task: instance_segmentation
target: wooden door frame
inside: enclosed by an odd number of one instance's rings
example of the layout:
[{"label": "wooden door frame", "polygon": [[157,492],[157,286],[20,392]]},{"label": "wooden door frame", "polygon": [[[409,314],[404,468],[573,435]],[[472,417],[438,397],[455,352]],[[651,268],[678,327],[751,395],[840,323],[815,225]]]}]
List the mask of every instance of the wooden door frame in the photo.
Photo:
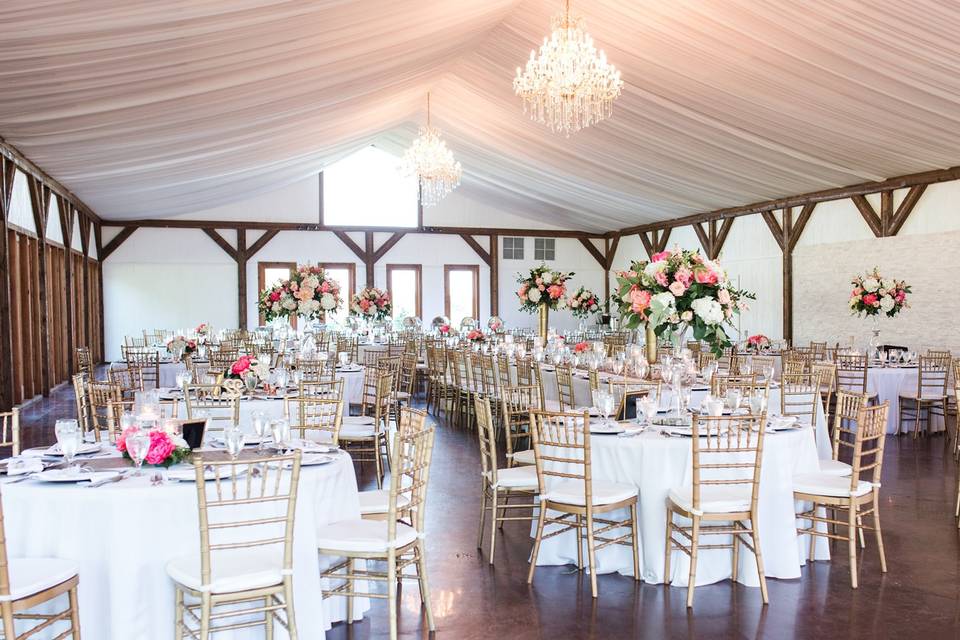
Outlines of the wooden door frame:
[{"label": "wooden door frame", "polygon": [[414,271],[416,274],[416,283],[415,306],[416,316],[422,320],[423,319],[422,304],[422,265],[418,264],[386,264],[387,289],[392,301],[394,297],[393,295],[392,276],[393,271]]},{"label": "wooden door frame", "polygon": [[450,285],[449,280],[450,272],[455,271],[470,271],[473,275],[474,290],[473,301],[473,312],[472,317],[479,322],[479,265],[474,264],[470,265],[466,264],[444,264],[444,315],[452,322],[450,315]]},{"label": "wooden door frame", "polygon": [[[289,268],[291,275],[297,270],[297,263],[294,261],[263,261],[257,263],[258,271],[258,283],[257,298],[259,303],[259,298],[265,287],[265,270],[270,269]],[[297,325],[297,317],[294,315],[290,317],[290,324],[292,328],[296,329]],[[264,325],[265,319],[263,313],[258,313],[259,325]]]}]

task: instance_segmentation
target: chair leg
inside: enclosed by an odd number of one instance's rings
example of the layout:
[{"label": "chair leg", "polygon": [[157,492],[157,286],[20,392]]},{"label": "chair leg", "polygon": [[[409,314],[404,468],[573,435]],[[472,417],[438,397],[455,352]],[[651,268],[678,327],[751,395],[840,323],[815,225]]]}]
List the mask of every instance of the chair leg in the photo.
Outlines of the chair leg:
[{"label": "chair leg", "polygon": [[752,539],[760,586],[761,590],[762,600],[765,605],[769,603],[765,573],[759,536],[757,529],[757,525],[758,521],[756,512],[751,514],[751,521]]},{"label": "chair leg", "polygon": [[[669,586],[672,582],[671,575],[671,561],[673,548],[672,535],[672,524],[673,510],[668,508],[667,512],[665,544],[664,571],[664,583]],[[635,536],[639,533],[635,531]]]},{"label": "chair leg", "polygon": [[692,515],[692,523],[690,559],[690,564],[688,581],[687,602],[687,608],[692,608],[693,604],[698,554],[700,521],[700,517],[696,515]]},{"label": "chair leg", "polygon": [[595,600],[598,597],[596,551],[595,545],[593,520],[591,515],[587,515],[586,522],[588,545],[588,556],[592,596]]},{"label": "chair leg", "polygon": [[[175,640],[183,640],[184,594],[178,587],[175,587]],[[14,636],[6,636],[10,638]]]},{"label": "chair leg", "polygon": [[634,572],[635,581],[640,581],[639,555],[639,544],[638,535],[639,531],[638,516],[638,507],[635,502],[631,507],[632,530],[631,535],[631,541],[633,554]]},{"label": "chair leg", "polygon": [[736,582],[738,578],[739,556],[739,549],[740,539],[738,531],[740,528],[739,520],[733,523],[734,533],[732,537],[732,571],[731,578],[733,582]]},{"label": "chair leg", "polygon": [[[273,640],[274,636],[274,612],[268,609],[265,613],[265,640]],[[263,606],[268,608],[273,604],[274,596],[269,596],[263,599]]]},{"label": "chair leg", "polygon": [[9,639],[13,639],[17,638],[15,630],[12,606],[9,602],[4,602],[2,605],[3,627],[4,633],[4,638]]},{"label": "chair leg", "polygon": [[874,487],[873,494],[873,522],[879,553],[881,568],[881,573],[886,573],[887,569],[885,557],[879,513],[879,490]]},{"label": "chair leg", "polygon": [[[480,517],[479,521],[477,541],[477,549],[482,549],[482,542],[484,530],[486,512],[487,510],[487,490],[486,481],[482,482]],[[492,553],[490,560],[492,564]]]},{"label": "chair leg", "polygon": [[578,514],[576,518],[577,553],[577,564],[578,570],[584,569],[582,548],[583,536],[582,517]]},{"label": "chair leg", "polygon": [[204,593],[202,597],[201,608],[201,617],[200,640],[209,640],[210,636],[211,618],[211,613],[212,605],[209,593]]},{"label": "chair leg", "polygon": [[[354,560],[351,558],[347,560],[346,569],[347,576],[346,581],[347,591],[353,594],[355,584],[353,578],[348,577],[354,573]],[[348,625],[353,624],[353,609],[354,597],[350,594],[346,599],[346,621]]]},{"label": "chair leg", "polygon": [[68,592],[68,599],[70,611],[70,628],[72,640],[80,640],[81,636],[79,616],[79,609],[77,592],[77,588],[75,587]]},{"label": "chair leg", "polygon": [[426,571],[425,556],[425,550],[423,542],[419,541],[416,548],[417,565],[416,565],[419,581],[421,597],[427,620],[428,630],[434,631],[435,627]]},{"label": "chair leg", "polygon": [[389,616],[389,634],[390,640],[397,640],[398,635],[397,624],[397,566],[395,551],[391,549],[387,558],[387,580],[388,594]]},{"label": "chair leg", "polygon": [[859,513],[859,504],[856,508],[857,512],[857,525],[859,542],[861,549],[865,549],[865,535],[864,533],[862,516]]},{"label": "chair leg", "polygon": [[852,588],[858,588],[857,564],[857,537],[856,508],[851,504],[848,509],[848,550]]},{"label": "chair leg", "polygon": [[489,562],[492,566],[494,562],[495,547],[496,543],[498,524],[502,525],[502,521],[498,522],[498,511],[497,509],[500,498],[498,488],[494,487],[492,495],[491,512],[491,530],[490,547]]},{"label": "chair leg", "polygon": [[288,576],[285,580],[284,585],[284,590],[285,608],[290,640],[298,640],[298,636],[294,606],[294,595],[293,591],[292,578]]},{"label": "chair leg", "polygon": [[[811,531],[809,535],[809,543],[808,560],[812,562],[815,558],[816,535]],[[815,501],[812,505],[812,514],[816,517],[817,504]],[[811,530],[815,530],[817,522],[813,520],[810,520],[810,524]],[[832,511],[834,519],[836,513]]]},{"label": "chair leg", "polygon": [[536,535],[534,545],[532,550],[528,575],[527,583],[532,584],[534,576],[538,554],[545,525],[546,511],[545,505],[541,501]]}]

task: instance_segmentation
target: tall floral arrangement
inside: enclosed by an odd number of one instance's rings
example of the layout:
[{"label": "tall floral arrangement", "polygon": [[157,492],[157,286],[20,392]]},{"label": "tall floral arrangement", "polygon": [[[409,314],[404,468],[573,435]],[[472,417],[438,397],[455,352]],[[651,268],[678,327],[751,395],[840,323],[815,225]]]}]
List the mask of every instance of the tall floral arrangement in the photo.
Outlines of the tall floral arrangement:
[{"label": "tall floral arrangement", "polygon": [[853,277],[851,282],[853,286],[849,302],[849,306],[853,314],[864,317],[871,316],[878,317],[881,313],[891,318],[899,314],[902,309],[910,306],[906,300],[907,294],[911,293],[911,287],[903,281],[892,279],[883,278],[876,266],[871,272]]},{"label": "tall floral arrangement", "polygon": [[689,327],[693,327],[693,337],[708,344],[715,354],[719,355],[732,344],[723,326],[731,324],[734,315],[747,308],[744,299],[755,299],[755,294],[734,288],[718,261],[706,260],[698,251],[675,249],[654,254],[649,261],[633,261],[630,270],[617,273],[618,289],[618,304],[623,328],[632,329],[643,323],[651,323],[657,336],[666,335],[679,339]]},{"label": "tall floral arrangement", "polygon": [[585,287],[581,286],[568,301],[568,305],[572,313],[575,317],[585,319],[601,311],[601,306],[599,297]]},{"label": "tall floral arrangement", "polygon": [[261,293],[257,307],[267,321],[279,318],[299,315],[312,319],[319,319],[324,313],[333,311],[339,308],[341,304],[340,285],[333,279],[327,276],[323,268],[318,266],[301,265],[292,273],[290,278]]},{"label": "tall floral arrangement", "polygon": [[350,307],[350,314],[374,320],[381,320],[391,315],[392,311],[391,299],[389,293],[375,287],[368,287],[361,290],[352,297]]},{"label": "tall floral arrangement", "polygon": [[541,305],[553,310],[566,308],[567,281],[575,274],[553,271],[542,265],[531,270],[527,276],[520,273],[517,281],[520,285],[517,293],[521,309],[529,313],[537,313]]}]

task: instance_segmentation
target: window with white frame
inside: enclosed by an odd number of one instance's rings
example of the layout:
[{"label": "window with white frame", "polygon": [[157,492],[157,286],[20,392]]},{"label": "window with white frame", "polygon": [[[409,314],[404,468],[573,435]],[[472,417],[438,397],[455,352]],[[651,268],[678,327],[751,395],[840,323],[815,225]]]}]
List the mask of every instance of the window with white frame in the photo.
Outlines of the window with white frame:
[{"label": "window with white frame", "polygon": [[502,258],[512,260],[524,260],[524,237],[504,237],[503,239]]},{"label": "window with white frame", "polygon": [[551,261],[555,260],[555,239],[545,238],[536,238],[534,241],[534,259],[538,261]]}]

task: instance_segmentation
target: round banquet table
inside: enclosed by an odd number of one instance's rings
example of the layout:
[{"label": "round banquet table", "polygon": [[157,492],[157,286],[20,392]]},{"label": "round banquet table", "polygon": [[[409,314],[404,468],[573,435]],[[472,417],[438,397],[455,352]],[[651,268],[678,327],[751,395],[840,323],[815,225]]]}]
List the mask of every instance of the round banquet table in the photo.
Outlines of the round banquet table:
[{"label": "round banquet table", "polygon": [[[867,390],[868,394],[877,396],[878,402],[889,401],[889,410],[887,428],[887,434],[893,434],[913,430],[913,422],[908,422],[905,426],[899,424],[900,395],[916,395],[918,387],[918,368],[914,366],[904,367],[869,367],[867,377]],[[944,416],[931,413],[929,427],[931,431],[940,431],[944,429]]]},{"label": "round banquet table", "polygon": [[[10,558],[51,556],[73,560],[79,567],[79,605],[82,635],[91,639],[163,640],[174,636],[174,585],[164,569],[168,559],[200,550],[196,485],[188,481],[152,487],[146,475],[91,489],[73,484],[47,483],[31,480],[2,487],[8,553]],[[360,517],[358,491],[351,459],[342,452],[327,465],[302,467],[294,528],[294,604],[299,634],[302,638],[322,638],[333,622],[346,619],[346,599],[322,600],[322,590],[331,586],[322,583],[319,572],[336,559],[318,556],[316,540],[316,528],[332,522]],[[231,640],[263,638],[262,626],[230,632]],[[355,600],[353,617],[360,620],[369,606],[368,598]],[[288,637],[282,625],[275,625],[276,638]]]},{"label": "round banquet table", "polygon": [[[832,455],[832,447],[825,415],[822,403],[818,403],[816,409],[817,413],[814,426],[816,435],[816,451],[820,459],[830,459]],[[573,379],[574,395],[574,401],[577,406],[590,406],[592,398],[587,374],[583,372],[575,372]],[[555,371],[552,367],[544,366],[541,370],[545,399],[549,401],[556,401],[558,397],[557,381]],[[768,414],[775,415],[780,414],[781,398],[780,390],[777,385],[770,388],[768,402]],[[698,407],[708,391],[705,387],[694,387],[691,397],[691,407]],[[661,385],[661,408],[669,408],[672,395],[667,385]],[[602,386],[612,375],[607,373],[600,373],[599,376]],[[616,379],[623,379],[618,375]]]},{"label": "round banquet table", "polygon": [[[637,487],[639,496],[638,510],[641,578],[649,584],[665,583],[664,561],[667,497],[670,489],[692,484],[692,450],[690,438],[666,437],[654,429],[635,436],[591,435],[592,474],[594,479],[631,484]],[[797,536],[792,484],[793,474],[818,471],[818,456],[811,427],[791,431],[765,434],[759,498],[759,532],[766,577],[798,578],[809,547],[808,536]],[[728,549],[701,549],[698,560],[696,584],[708,584],[732,578],[732,551]],[[576,533],[570,531],[542,541],[537,565],[563,565],[577,562]],[[612,545],[597,552],[597,569],[599,573],[616,572],[633,576],[632,552],[630,546]],[[759,586],[754,555],[745,549],[740,555],[738,581],[749,586]],[[681,551],[675,550],[672,557],[672,583],[676,586],[687,586],[690,559]],[[830,558],[826,539],[818,538],[815,552],[818,559]],[[629,509],[614,512],[612,518],[629,519]],[[625,529],[607,534],[611,538],[623,534]]]}]

